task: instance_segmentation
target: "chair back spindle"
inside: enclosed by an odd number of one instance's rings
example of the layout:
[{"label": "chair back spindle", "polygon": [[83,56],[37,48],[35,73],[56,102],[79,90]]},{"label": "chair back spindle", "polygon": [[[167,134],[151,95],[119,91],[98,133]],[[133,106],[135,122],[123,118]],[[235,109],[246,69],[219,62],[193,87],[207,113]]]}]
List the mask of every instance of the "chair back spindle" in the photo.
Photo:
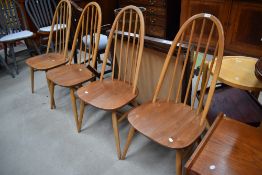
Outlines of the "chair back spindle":
[{"label": "chair back spindle", "polygon": [[[155,91],[153,99],[153,102],[156,102],[166,74],[168,68],[171,63],[171,58],[173,55],[173,53],[177,53],[174,62],[174,66],[171,81],[167,81],[170,83],[166,99],[164,100],[168,101],[173,100],[176,104],[181,102],[185,105],[187,105],[187,101],[191,98],[191,109],[196,109],[196,113],[198,114],[202,113],[201,124],[203,123],[208,111],[211,102],[222,61],[224,48],[224,37],[223,28],[219,20],[215,16],[208,14],[203,13],[194,16],[187,20],[180,29],[174,40],[168,53],[161,73],[160,78]],[[185,75],[186,69],[189,64],[192,64],[190,69],[188,81],[185,88],[185,95],[181,98],[183,82]],[[210,86],[206,103],[202,112],[202,106],[204,97],[207,86],[210,82]],[[194,86],[192,84],[196,67],[196,65],[199,65],[199,73],[196,78]],[[187,45],[187,49],[184,53],[185,57],[181,57],[181,48],[183,44]],[[203,74],[203,70],[206,69],[207,61],[211,62],[207,71],[207,75]],[[174,79],[178,77],[178,86],[176,90],[174,90]],[[199,100],[197,105],[195,105],[197,93],[200,88],[200,93]],[[178,72],[178,63],[182,63],[182,73]],[[190,53],[193,54],[193,60],[190,59]],[[214,73],[211,77],[211,72],[212,68],[214,71]],[[197,40],[197,42],[195,43],[192,42]],[[170,98],[174,97],[174,99]],[[183,101],[179,100],[183,99]]]},{"label": "chair back spindle", "polygon": [[51,47],[54,47],[54,52],[56,53],[60,53],[64,54],[65,59],[67,58],[68,54],[68,45],[70,32],[71,22],[71,18],[72,14],[71,5],[70,1],[66,0],[61,0],[58,5],[55,11],[52,23],[51,30],[49,36],[47,51],[47,53],[49,53],[51,45],[51,44],[55,44]]},{"label": "chair back spindle", "polygon": [[[77,41],[79,45],[79,53],[77,63],[80,64],[84,63],[85,64],[90,65],[93,69],[96,62],[97,52],[99,44],[101,29],[102,18],[100,5],[95,2],[90,2],[84,8],[79,20],[76,30],[73,43],[72,50],[70,57],[69,64],[73,64],[72,63],[74,56],[74,52],[76,52],[77,46]],[[88,44],[83,44],[86,43]]]},{"label": "chair back spindle", "polygon": [[[144,36],[145,32],[144,25],[144,20],[143,15],[141,11],[138,7],[132,6],[126,6],[118,13],[113,24],[110,32],[103,62],[100,80],[102,82],[104,73],[111,49],[113,53],[112,64],[113,62],[112,69],[112,80],[116,79],[121,80],[128,83],[133,86],[133,93],[135,93],[137,84],[138,76],[141,60],[144,44]],[[113,76],[117,73],[117,77]]]},{"label": "chair back spindle", "polygon": [[27,12],[30,17],[30,18],[36,27],[38,29],[40,29],[42,27],[46,27],[51,25],[54,14],[55,8],[56,8],[56,4],[54,0],[26,0],[25,3],[25,7]]}]

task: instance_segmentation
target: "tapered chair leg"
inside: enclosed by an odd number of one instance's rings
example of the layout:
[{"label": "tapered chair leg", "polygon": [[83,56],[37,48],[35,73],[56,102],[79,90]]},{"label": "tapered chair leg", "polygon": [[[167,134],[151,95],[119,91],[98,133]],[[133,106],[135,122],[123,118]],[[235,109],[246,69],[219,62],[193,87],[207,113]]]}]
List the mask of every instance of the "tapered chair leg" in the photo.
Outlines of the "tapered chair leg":
[{"label": "tapered chair leg", "polygon": [[54,109],[55,107],[54,94],[54,83],[52,81],[48,80],[49,84],[50,92],[50,97],[51,109]]},{"label": "tapered chair leg", "polygon": [[18,68],[15,54],[14,49],[14,44],[12,44],[14,43],[10,44],[10,50],[11,56],[14,62],[14,67],[17,75],[18,73]]},{"label": "tapered chair leg", "polygon": [[78,115],[76,103],[76,99],[74,93],[75,89],[74,91],[74,88],[71,87],[70,90],[70,94],[72,106],[73,111],[76,125],[78,133],[79,131],[80,133],[80,128],[79,124]]},{"label": "tapered chair leg", "polygon": [[117,151],[118,159],[121,159],[121,155],[120,140],[119,135],[118,124],[118,120],[116,114],[116,113],[114,110],[112,113],[112,122],[114,133],[116,147]]},{"label": "tapered chair leg", "polygon": [[78,132],[82,131],[81,130],[82,123],[83,117],[85,106],[85,102],[81,100],[80,101],[80,108],[79,121],[79,127]]},{"label": "tapered chair leg", "polygon": [[31,83],[31,92],[34,93],[34,68],[30,67]]},{"label": "tapered chair leg", "polygon": [[176,175],[182,175],[182,150],[176,150]]},{"label": "tapered chair leg", "polygon": [[121,159],[124,160],[126,157],[127,152],[133,137],[135,132],[135,128],[131,125],[130,124],[130,128],[127,139],[124,149]]}]

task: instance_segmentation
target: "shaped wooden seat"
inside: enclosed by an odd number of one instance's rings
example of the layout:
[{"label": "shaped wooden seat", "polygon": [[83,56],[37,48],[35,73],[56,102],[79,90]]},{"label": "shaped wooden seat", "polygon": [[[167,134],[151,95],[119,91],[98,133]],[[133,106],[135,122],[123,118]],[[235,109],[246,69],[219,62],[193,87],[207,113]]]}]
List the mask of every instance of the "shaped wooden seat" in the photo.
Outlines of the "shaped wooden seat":
[{"label": "shaped wooden seat", "polygon": [[82,84],[82,83],[87,81],[95,77],[91,71],[87,69],[85,65],[81,64],[76,64],[72,65],[64,65],[59,67],[55,69],[53,69],[47,72],[47,79],[51,80],[54,84],[59,85],[65,87],[70,87]]},{"label": "shaped wooden seat", "polygon": [[[197,14],[189,19],[183,24],[175,38],[167,55],[152,101],[144,104],[131,111],[128,115],[128,120],[131,126],[129,132],[126,144],[121,159],[125,159],[126,154],[134,134],[136,130],[156,142],[168,148],[176,149],[176,174],[182,175],[182,161],[186,154],[193,148],[194,144],[198,139],[205,128],[206,124],[206,116],[209,109],[223,57],[224,43],[224,37],[222,25],[216,17],[209,14]],[[194,87],[192,83],[197,61],[200,61],[200,72],[207,67],[205,63],[207,58],[207,54],[210,54],[209,58],[211,62],[211,70],[207,70],[207,74],[200,74],[196,77]],[[208,82],[211,82],[204,108],[202,108],[203,100]],[[167,92],[162,91],[160,100],[160,92],[165,82],[169,88]],[[192,43],[192,38],[197,35],[194,33],[200,33],[197,43]],[[188,47],[185,53],[181,52],[181,45],[186,43]],[[200,100],[196,103],[196,93],[201,87]],[[186,69],[190,69],[189,78],[185,83],[184,79],[188,76],[185,75]],[[169,68],[171,69],[171,79],[165,79],[167,73]],[[177,68],[178,64],[182,64],[182,70]],[[170,59],[175,52],[176,54],[175,59]],[[199,53],[201,49],[204,52],[201,57]],[[194,53],[192,57],[189,57],[189,52]],[[210,76],[213,67],[214,75]],[[180,54],[184,54],[186,56],[181,58]],[[178,85],[173,85],[178,81]],[[216,64],[213,63],[216,59]]]},{"label": "shaped wooden seat", "polygon": [[[80,89],[77,91],[77,95],[85,102],[98,108],[106,110],[114,110],[118,109],[122,107],[126,104],[130,102],[135,99],[138,94],[139,93],[132,93],[133,91],[133,87],[127,83],[123,82],[124,81],[112,80],[106,80],[102,81],[97,81],[93,83],[90,84],[90,85]],[[114,102],[112,103],[108,103],[109,100]]]},{"label": "shaped wooden seat", "polygon": [[[84,8],[81,14],[76,30],[74,37],[72,48],[68,64],[59,67],[51,70],[47,72],[47,78],[49,82],[50,86],[50,101],[51,109],[55,108],[54,91],[55,85],[57,85],[65,87],[70,88],[70,93],[72,105],[73,110],[77,129],[79,128],[79,124],[76,103],[75,90],[84,83],[90,80],[95,78],[98,74],[94,66],[96,62],[97,52],[99,44],[99,38],[101,30],[101,26],[102,18],[101,9],[98,3],[94,2],[89,2]],[[87,45],[84,45],[82,38],[87,35],[91,36],[89,47],[87,50]],[[79,49],[79,53],[77,58],[77,62],[73,65],[73,60],[75,53]],[[94,35],[95,32],[98,35]]]},{"label": "shaped wooden seat", "polygon": [[[49,36],[46,54],[41,55],[34,57],[29,58],[26,62],[30,69],[31,77],[31,88],[33,94],[34,92],[34,72],[37,71],[45,71],[45,72],[51,69],[64,64],[68,62],[68,45],[70,32],[71,22],[72,11],[71,8],[71,4],[69,0],[61,0],[57,6],[53,17],[51,29]],[[49,81],[48,83],[48,88],[49,86]],[[53,53],[49,52],[53,51]]]},{"label": "shaped wooden seat", "polygon": [[[105,53],[99,82],[93,82],[84,87],[80,88],[77,93],[81,99],[80,108],[80,114],[78,122],[78,131],[80,131],[82,122],[85,104],[89,104],[104,110],[108,110],[112,111],[112,124],[114,132],[116,146],[118,158],[121,158],[120,140],[119,138],[118,123],[124,119],[125,119],[127,113],[125,113],[118,119],[116,114],[116,110],[132,102],[133,104],[135,98],[138,94],[137,88],[136,88],[143,49],[144,43],[144,35],[145,31],[144,26],[144,20],[143,15],[140,9],[131,5],[132,6],[127,6],[120,11],[116,17],[111,29],[108,40]],[[107,80],[103,80],[108,59],[110,54],[110,50],[112,50],[112,76]]]},{"label": "shaped wooden seat", "polygon": [[33,69],[41,70],[45,71],[56,67],[62,65],[66,63],[67,61],[64,57],[64,55],[59,53],[48,53],[46,54],[40,55],[33,57],[30,59],[26,60],[26,64],[30,65]]},{"label": "shaped wooden seat", "polygon": [[[135,129],[154,141],[166,147],[176,149],[184,148],[190,146],[199,136],[205,129],[205,125],[199,125],[201,118],[201,113],[198,115],[196,110],[192,110],[190,106],[185,105],[182,103],[177,103],[167,102],[161,101],[163,102],[147,103],[143,104],[131,111],[128,115],[128,120]],[[172,138],[173,142],[169,142]]]}]

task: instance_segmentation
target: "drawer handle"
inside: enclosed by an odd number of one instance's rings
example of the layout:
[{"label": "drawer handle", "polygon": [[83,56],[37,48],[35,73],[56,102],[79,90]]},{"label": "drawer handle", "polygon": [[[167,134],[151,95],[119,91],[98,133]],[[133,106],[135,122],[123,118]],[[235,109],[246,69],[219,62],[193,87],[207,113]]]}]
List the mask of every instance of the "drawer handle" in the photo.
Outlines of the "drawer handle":
[{"label": "drawer handle", "polygon": [[157,21],[154,19],[152,21],[151,19],[151,24],[153,24]]},{"label": "drawer handle", "polygon": [[155,9],[154,11],[154,9],[149,9],[149,12],[151,15],[154,14]]}]

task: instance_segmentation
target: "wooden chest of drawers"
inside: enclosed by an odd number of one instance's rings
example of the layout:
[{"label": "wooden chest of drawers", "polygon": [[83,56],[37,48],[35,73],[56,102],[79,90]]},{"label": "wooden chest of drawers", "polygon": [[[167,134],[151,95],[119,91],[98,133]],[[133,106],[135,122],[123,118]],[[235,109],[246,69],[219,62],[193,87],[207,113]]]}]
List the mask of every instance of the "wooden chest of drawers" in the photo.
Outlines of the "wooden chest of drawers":
[{"label": "wooden chest of drawers", "polygon": [[173,39],[173,38],[178,30],[179,24],[180,4],[180,0],[119,0],[119,6],[122,7],[129,5],[134,5],[140,7],[145,7],[146,9],[145,13],[144,13],[146,29],[146,35],[161,38]]}]

